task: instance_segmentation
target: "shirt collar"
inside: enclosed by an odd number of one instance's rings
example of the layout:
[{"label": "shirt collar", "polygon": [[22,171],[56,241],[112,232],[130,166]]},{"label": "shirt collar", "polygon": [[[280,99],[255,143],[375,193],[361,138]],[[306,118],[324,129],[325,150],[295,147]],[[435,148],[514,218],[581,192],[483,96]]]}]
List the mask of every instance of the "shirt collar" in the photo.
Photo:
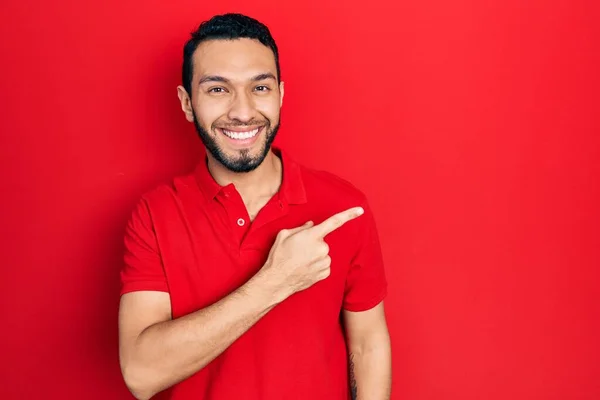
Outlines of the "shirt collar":
[{"label": "shirt collar", "polygon": [[[279,192],[280,199],[290,204],[302,204],[307,202],[302,176],[301,166],[295,160],[291,158],[287,152],[273,145],[272,152],[281,159],[283,171],[283,177]],[[225,187],[233,185],[222,186],[217,183],[211,175],[207,165],[207,157],[204,157],[202,161],[196,166],[195,174],[199,187],[207,202],[213,200]]]}]

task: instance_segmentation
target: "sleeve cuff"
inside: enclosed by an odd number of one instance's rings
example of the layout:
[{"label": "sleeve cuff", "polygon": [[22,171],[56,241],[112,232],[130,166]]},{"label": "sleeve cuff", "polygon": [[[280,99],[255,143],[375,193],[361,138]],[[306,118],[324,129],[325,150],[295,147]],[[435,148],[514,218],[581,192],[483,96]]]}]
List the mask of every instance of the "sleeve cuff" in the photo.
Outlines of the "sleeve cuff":
[{"label": "sleeve cuff", "polygon": [[135,282],[123,283],[120,291],[120,295],[122,295],[130,292],[141,291],[154,291],[169,292],[168,285],[164,282],[140,281]]},{"label": "sleeve cuff", "polygon": [[386,298],[387,294],[387,287],[381,291],[378,295],[371,298],[367,301],[357,302],[344,302],[343,309],[348,311],[355,312],[367,311],[373,308]]}]

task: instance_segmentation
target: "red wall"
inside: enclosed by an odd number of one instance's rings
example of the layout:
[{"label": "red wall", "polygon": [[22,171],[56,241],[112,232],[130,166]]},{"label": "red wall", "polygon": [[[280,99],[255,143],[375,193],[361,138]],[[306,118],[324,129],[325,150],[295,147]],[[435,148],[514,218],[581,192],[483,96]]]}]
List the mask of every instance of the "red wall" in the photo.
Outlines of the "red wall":
[{"label": "red wall", "polygon": [[117,341],[118,272],[122,230],[131,207],[143,191],[196,163],[201,150],[191,125],[184,121],[176,95],[182,43],[195,25],[215,12],[242,10],[268,22],[280,44],[286,92],[280,143],[306,164],[331,170],[352,181],[367,193],[378,218],[391,289],[387,305],[394,355],[394,400],[600,399],[600,312],[598,291],[600,258],[599,30],[597,2],[578,0],[550,1],[408,1],[374,0],[354,5],[328,0],[292,7],[281,1],[225,2],[104,1],[92,2],[4,0],[0,6],[0,151],[2,275],[0,282],[1,326],[0,399],[128,399],[118,368]]}]

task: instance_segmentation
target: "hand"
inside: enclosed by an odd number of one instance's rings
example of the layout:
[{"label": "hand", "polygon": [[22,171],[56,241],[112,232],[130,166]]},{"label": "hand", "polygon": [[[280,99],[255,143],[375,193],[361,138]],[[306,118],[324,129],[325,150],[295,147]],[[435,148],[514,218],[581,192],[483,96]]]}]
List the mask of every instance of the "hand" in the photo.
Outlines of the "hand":
[{"label": "hand", "polygon": [[259,273],[265,278],[268,286],[273,293],[285,299],[295,293],[306,289],[329,276],[331,260],[328,246],[324,239],[328,234],[339,228],[349,221],[358,217],[365,212],[361,207],[354,207],[334,215],[316,226],[310,221],[299,227],[292,229],[286,229],[279,232],[269,254],[267,261]]}]

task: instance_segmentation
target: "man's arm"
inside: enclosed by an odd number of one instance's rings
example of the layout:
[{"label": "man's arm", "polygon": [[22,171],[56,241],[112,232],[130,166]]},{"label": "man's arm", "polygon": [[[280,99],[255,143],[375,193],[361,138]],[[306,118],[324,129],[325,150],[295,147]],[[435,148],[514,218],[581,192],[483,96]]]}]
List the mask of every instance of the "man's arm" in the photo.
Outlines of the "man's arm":
[{"label": "man's arm", "polygon": [[349,380],[352,400],[389,400],[391,391],[391,348],[389,335],[382,302],[377,306],[367,311],[361,312],[352,312],[345,310],[343,314],[349,355]]},{"label": "man's arm", "polygon": [[149,399],[155,394],[187,378],[205,366],[228,347],[279,302],[275,296],[262,289],[259,283],[249,282],[213,305],[172,321],[170,311],[171,307],[169,293],[145,291],[127,293],[122,296],[119,316],[121,365],[125,382],[132,393],[138,399]]}]

